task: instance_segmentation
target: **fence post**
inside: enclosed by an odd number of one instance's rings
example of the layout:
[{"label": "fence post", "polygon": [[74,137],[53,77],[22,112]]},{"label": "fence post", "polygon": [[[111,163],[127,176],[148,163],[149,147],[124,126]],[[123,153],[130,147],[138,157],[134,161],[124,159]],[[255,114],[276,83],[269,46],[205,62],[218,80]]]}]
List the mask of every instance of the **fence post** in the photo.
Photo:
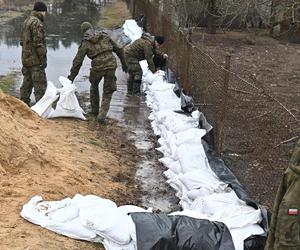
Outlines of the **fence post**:
[{"label": "fence post", "polygon": [[229,73],[230,67],[231,53],[227,53],[225,57],[225,64],[224,77],[224,81],[222,91],[222,101],[220,109],[219,122],[218,120],[217,145],[217,154],[221,154],[223,150],[224,136],[224,130],[226,113],[227,109],[228,91],[229,80],[230,72]]},{"label": "fence post", "polygon": [[192,55],[192,37],[191,39],[192,34],[192,30],[190,28],[188,32],[188,33],[184,41],[185,41],[186,45],[186,65],[185,74],[185,85],[186,89],[185,89],[188,95],[192,94],[191,93],[191,89],[190,74],[190,70]]}]

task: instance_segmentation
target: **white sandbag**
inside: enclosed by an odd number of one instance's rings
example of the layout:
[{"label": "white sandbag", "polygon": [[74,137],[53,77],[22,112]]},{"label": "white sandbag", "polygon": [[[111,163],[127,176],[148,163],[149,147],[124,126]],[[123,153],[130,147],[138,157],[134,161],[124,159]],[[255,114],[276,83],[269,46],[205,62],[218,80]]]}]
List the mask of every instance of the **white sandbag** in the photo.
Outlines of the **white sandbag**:
[{"label": "white sandbag", "polygon": [[176,216],[176,215],[179,216],[186,216],[198,219],[209,219],[208,216],[197,211],[188,209],[184,209],[183,211],[177,211],[169,214],[169,215]]},{"label": "white sandbag", "polygon": [[252,207],[245,205],[239,205],[241,206],[237,206],[225,208],[215,213],[211,218],[211,219],[216,221],[220,221],[226,224],[228,228],[232,229],[235,228],[240,228],[244,227],[248,225],[260,223],[262,220],[261,212],[260,209],[255,209]]},{"label": "white sandbag", "polygon": [[54,110],[53,111],[52,105],[58,98],[57,90],[53,83],[49,81],[48,80],[46,92],[43,97],[33,106],[30,108],[34,111],[40,116],[43,118],[48,118]]},{"label": "white sandbag", "polygon": [[176,174],[180,174],[181,172],[181,167],[179,161],[173,161],[169,166],[168,164],[168,168]]},{"label": "white sandbag", "polygon": [[123,26],[122,26],[124,30],[125,35],[126,35],[131,39],[131,43],[138,39],[142,36],[142,30],[137,24],[135,20],[126,20]]},{"label": "white sandbag", "polygon": [[149,84],[151,85],[154,81],[157,81],[162,82],[164,80],[165,72],[161,70],[157,71],[158,72],[152,73],[149,69],[146,74],[144,76],[144,81],[145,81]]},{"label": "white sandbag", "polygon": [[162,163],[165,167],[168,167],[172,162],[173,164],[174,160],[168,157],[164,157],[157,160]]},{"label": "white sandbag", "polygon": [[119,206],[118,209],[119,210],[126,215],[129,215],[130,213],[145,212],[150,212],[150,213],[152,212],[152,208],[148,208],[147,210],[137,206],[131,205],[122,205],[124,206]]},{"label": "white sandbag", "polygon": [[213,172],[208,169],[196,169],[198,170],[188,172],[182,175],[179,175],[179,179],[183,184],[189,190],[197,189],[202,187],[206,187],[214,191],[215,192],[220,192],[225,190],[228,185],[224,183],[219,181]]},{"label": "white sandbag", "polygon": [[200,169],[207,170],[209,171],[210,167],[204,149],[202,145],[194,144],[183,144],[178,147],[177,152],[178,157],[181,167],[181,171],[183,174],[192,171]]},{"label": "white sandbag", "polygon": [[207,196],[212,194],[214,193],[214,189],[213,191],[210,187],[206,187],[202,186],[204,187],[200,187],[196,189],[189,190],[187,193],[187,197],[192,201],[198,198],[203,196]]},{"label": "white sandbag", "polygon": [[178,146],[185,143],[190,144],[201,144],[202,137],[206,134],[206,131],[202,129],[194,128],[193,128],[188,129],[188,130],[180,132],[175,135],[176,137],[176,145]]},{"label": "white sandbag", "polygon": [[66,78],[61,76],[59,80],[63,86],[63,88],[59,89],[58,90],[60,94],[60,97],[58,102],[54,111],[49,117],[50,118],[63,117],[69,117],[78,118],[83,120],[87,119],[83,116],[84,112],[80,106],[76,96],[75,93],[76,87],[75,85],[71,83],[71,81]]},{"label": "white sandbag", "polygon": [[106,250],[137,250],[137,247],[136,242],[132,241],[128,244],[124,245],[122,245],[115,243],[114,242],[107,239],[104,239],[103,244]]},{"label": "white sandbag", "polygon": [[226,193],[214,194],[207,196],[200,197],[195,200],[194,201],[191,206],[190,209],[199,211],[201,213],[206,214],[209,216],[211,216],[222,210],[227,209],[230,207],[232,208],[236,206],[243,205],[245,205],[245,202],[239,199],[236,195],[234,191],[230,191],[232,192]]},{"label": "white sandbag", "polygon": [[164,170],[163,174],[167,179],[168,180],[172,180],[172,179],[176,178],[177,174],[172,171],[172,170],[169,169],[165,171]]},{"label": "white sandbag", "polygon": [[230,232],[234,243],[235,249],[236,250],[244,250],[244,240],[251,236],[252,235],[261,235],[265,233],[264,231],[259,225],[255,224],[256,225],[249,225],[242,228],[235,229],[231,229]]},{"label": "white sandbag", "polygon": [[60,201],[43,201],[42,197],[38,196],[34,196],[28,203],[24,205],[21,212],[21,216],[25,219],[33,223],[41,226],[57,233],[70,237],[70,238],[84,240],[94,242],[102,242],[103,238],[99,237],[96,233],[82,225],[78,216],[78,207],[73,203],[71,199],[67,198]]},{"label": "white sandbag", "polygon": [[99,199],[90,200],[89,202],[85,202],[81,205],[80,210],[80,215],[81,223],[88,228],[92,230],[102,237],[109,240],[121,245],[125,245],[130,243],[131,239],[128,226],[128,216],[120,210],[118,210],[116,206],[112,206],[111,201],[104,199],[99,198]]}]

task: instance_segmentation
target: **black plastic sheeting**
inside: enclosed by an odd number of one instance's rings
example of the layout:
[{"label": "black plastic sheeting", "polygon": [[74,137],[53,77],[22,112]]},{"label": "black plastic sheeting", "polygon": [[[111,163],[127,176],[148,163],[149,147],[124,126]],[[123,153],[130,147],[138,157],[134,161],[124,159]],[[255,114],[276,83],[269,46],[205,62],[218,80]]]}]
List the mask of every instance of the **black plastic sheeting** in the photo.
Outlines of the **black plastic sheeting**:
[{"label": "black plastic sheeting", "polygon": [[[260,209],[262,214],[263,221],[259,224],[264,230],[266,234],[260,235],[255,235],[251,236],[244,241],[244,250],[260,250],[264,248],[265,242],[267,237],[267,233],[269,229],[269,225],[271,217],[271,213],[264,207],[260,205],[250,198],[248,196],[243,186],[225,164],[222,158],[218,156],[214,153],[215,146],[214,137],[214,130],[212,126],[208,123],[203,113],[201,113],[199,120],[199,128],[206,129],[207,133],[202,139],[203,145],[211,168],[216,174],[221,181],[229,185],[235,192],[239,198],[247,203],[247,205],[251,206],[256,209]],[[182,89],[177,81],[175,84],[174,92],[177,96],[182,93]],[[187,110],[184,110],[186,115],[190,115],[190,112],[187,112]]]},{"label": "black plastic sheeting", "polygon": [[208,220],[197,219],[185,216],[172,216],[164,214],[142,213],[132,213],[131,216],[136,226],[137,244],[137,249],[140,250],[233,250],[234,246],[230,232],[226,225],[220,222],[212,222]]}]

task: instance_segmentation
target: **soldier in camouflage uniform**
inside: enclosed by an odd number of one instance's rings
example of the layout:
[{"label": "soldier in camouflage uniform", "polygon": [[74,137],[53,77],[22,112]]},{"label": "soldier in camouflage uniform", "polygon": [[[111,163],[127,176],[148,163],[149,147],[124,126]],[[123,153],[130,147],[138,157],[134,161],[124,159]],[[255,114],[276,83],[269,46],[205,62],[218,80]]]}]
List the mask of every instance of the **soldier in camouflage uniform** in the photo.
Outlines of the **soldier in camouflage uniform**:
[{"label": "soldier in camouflage uniform", "polygon": [[36,101],[37,103],[43,96],[47,87],[47,81],[46,76],[45,69],[47,65],[47,51],[45,38],[45,34],[43,22],[45,16],[47,11],[47,6],[42,2],[36,2],[32,11],[29,17],[25,20],[22,28],[21,39],[20,43],[22,47],[22,65],[23,63],[22,71],[23,77],[24,75],[23,83],[20,89],[20,99],[28,105],[30,104],[30,97],[33,87]]},{"label": "soldier in camouflage uniform", "polygon": [[161,36],[157,36],[153,37],[147,33],[144,33],[141,38],[137,40],[130,45],[125,47],[124,51],[125,59],[127,67],[127,71],[129,74],[129,78],[127,83],[127,87],[128,93],[140,93],[140,88],[142,77],[142,70],[140,66],[139,61],[146,59],[149,68],[154,74],[157,70],[153,61],[154,55],[155,55],[161,58],[167,59],[169,55],[162,53],[159,49],[160,45],[164,43],[164,38]]},{"label": "soldier in camouflage uniform", "polygon": [[287,169],[284,175],[278,190],[274,204],[270,230],[265,248],[265,250],[300,250],[300,139],[296,144],[296,145]]},{"label": "soldier in camouflage uniform", "polygon": [[[90,91],[91,113],[97,115],[97,119],[99,123],[105,124],[107,112],[108,112],[113,92],[116,90],[116,80],[115,73],[117,66],[116,59],[112,52],[116,53],[120,59],[124,70],[125,64],[123,58],[123,54],[122,50],[108,35],[108,34],[102,31],[98,31],[94,30],[91,24],[85,21],[81,26],[81,29],[84,34],[83,40],[73,61],[73,65],[70,71],[68,78],[73,82],[78,73],[86,55],[92,60],[91,65],[90,77],[89,78],[91,84]],[[98,87],[99,83],[104,76],[103,93],[100,112],[99,111],[99,91]]]}]

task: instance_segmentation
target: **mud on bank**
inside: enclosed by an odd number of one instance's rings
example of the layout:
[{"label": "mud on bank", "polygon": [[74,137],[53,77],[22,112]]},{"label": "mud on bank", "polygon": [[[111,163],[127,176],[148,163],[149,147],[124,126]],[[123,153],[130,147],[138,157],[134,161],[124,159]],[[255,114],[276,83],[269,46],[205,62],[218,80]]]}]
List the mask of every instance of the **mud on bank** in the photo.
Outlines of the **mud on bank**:
[{"label": "mud on bank", "polygon": [[46,200],[57,200],[67,197],[71,197],[77,193],[86,194],[93,194],[113,200],[119,205],[124,204],[139,204],[138,184],[134,181],[135,167],[139,158],[136,153],[136,148],[127,141],[125,129],[120,128],[112,119],[107,127],[100,127],[91,116],[87,122],[71,119],[42,120],[19,100],[1,93],[0,98],[0,177],[0,199],[1,205],[0,212],[1,220],[0,225],[1,249],[99,249],[99,245],[77,241],[70,239],[33,225],[22,219],[19,215],[22,206],[34,195],[40,195]]}]

